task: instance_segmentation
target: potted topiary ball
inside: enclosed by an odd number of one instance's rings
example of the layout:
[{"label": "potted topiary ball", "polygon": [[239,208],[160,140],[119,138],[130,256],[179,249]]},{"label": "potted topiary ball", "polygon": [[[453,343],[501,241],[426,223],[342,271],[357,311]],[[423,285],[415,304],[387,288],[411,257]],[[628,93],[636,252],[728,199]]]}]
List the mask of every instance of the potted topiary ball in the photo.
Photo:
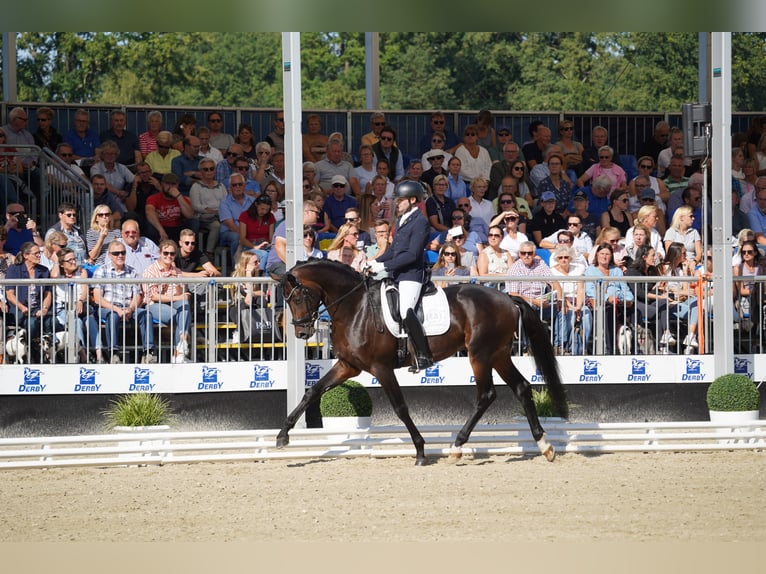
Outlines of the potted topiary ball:
[{"label": "potted topiary ball", "polygon": [[322,394],[320,401],[320,413],[322,417],[322,428],[350,430],[369,428],[371,424],[372,406],[372,401],[366,388],[358,382],[353,380],[348,380]]},{"label": "potted topiary ball", "polygon": [[760,395],[757,387],[748,376],[741,374],[725,374],[715,379],[708,387],[706,398],[711,421],[716,422],[732,423],[749,420],[757,420],[759,415]]}]

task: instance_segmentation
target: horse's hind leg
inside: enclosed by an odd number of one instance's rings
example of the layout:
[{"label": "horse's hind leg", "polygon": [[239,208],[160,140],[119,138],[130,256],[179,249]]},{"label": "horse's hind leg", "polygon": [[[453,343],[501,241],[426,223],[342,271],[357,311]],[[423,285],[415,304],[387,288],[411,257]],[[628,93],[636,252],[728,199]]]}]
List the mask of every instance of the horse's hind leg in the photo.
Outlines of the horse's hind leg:
[{"label": "horse's hind leg", "polygon": [[319,399],[324,391],[340,384],[347,379],[359,374],[359,370],[352,367],[346,363],[339,360],[316,384],[308,389],[299,403],[286,418],[282,428],[278,434],[276,440],[276,448],[283,448],[289,444],[289,430],[293,428],[300,417],[310,405]]},{"label": "horse's hind leg", "polygon": [[471,434],[476,425],[488,408],[496,398],[496,392],[492,378],[492,368],[488,357],[478,356],[471,354],[470,359],[477,388],[477,397],[475,410],[458,433],[452,447],[449,457],[449,462],[454,462],[462,457],[461,447],[468,441]]},{"label": "horse's hind leg", "polygon": [[387,396],[392,406],[394,411],[405,426],[409,432],[416,451],[416,466],[422,466],[427,463],[424,451],[425,442],[421,434],[412,420],[402,392],[394,374],[393,370],[387,368],[379,370],[376,369],[374,373]]},{"label": "horse's hind leg", "polygon": [[533,436],[541,452],[549,462],[555,459],[555,448],[547,442],[545,433],[540,423],[533,401],[531,385],[512,362],[510,355],[503,355],[496,359],[494,367],[501,377],[511,388],[522,406]]}]

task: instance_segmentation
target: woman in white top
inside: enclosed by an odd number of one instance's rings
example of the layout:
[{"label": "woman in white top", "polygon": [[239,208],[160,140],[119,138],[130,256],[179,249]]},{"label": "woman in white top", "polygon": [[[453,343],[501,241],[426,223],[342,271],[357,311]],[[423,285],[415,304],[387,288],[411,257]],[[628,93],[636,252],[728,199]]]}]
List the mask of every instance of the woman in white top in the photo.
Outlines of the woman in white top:
[{"label": "woman in white top", "polygon": [[467,125],[464,131],[463,143],[459,144],[454,150],[454,156],[461,160],[461,168],[460,175],[465,182],[470,183],[474,177],[481,176],[489,181],[492,162],[488,150],[477,143],[478,137],[478,128],[474,125]]},{"label": "woman in white top", "polygon": [[471,205],[471,216],[475,218],[480,218],[486,222],[488,227],[494,215],[494,208],[492,202],[484,198],[489,187],[489,181],[480,177],[473,180],[469,186],[471,193],[469,198]]},{"label": "woman in white top", "polygon": [[[501,248],[500,244],[503,237],[503,230],[501,226],[496,225],[489,228],[488,235],[488,245],[479,253],[477,261],[477,271],[479,276],[494,275],[508,275],[508,271],[514,260],[512,255],[507,251]],[[500,287],[500,283],[483,283],[489,287],[496,288]]]},{"label": "woman in white top", "polygon": [[376,170],[374,160],[375,156],[371,145],[361,145],[359,149],[359,155],[360,165],[354,168],[357,179],[358,177],[360,188],[363,193],[370,193],[367,189],[367,184],[370,183],[376,174]]},{"label": "woman in white top", "polygon": [[634,241],[634,230],[639,223],[647,227],[650,233],[647,243],[654,248],[657,260],[654,264],[658,264],[665,256],[665,249],[660,232],[657,229],[657,225],[660,220],[660,209],[651,205],[645,205],[640,208],[636,216],[635,225],[628,230],[625,236],[624,246],[630,256],[635,252]]},{"label": "woman in white top", "polygon": [[656,166],[655,161],[651,156],[642,156],[637,160],[638,176],[632,179],[629,185],[629,189],[631,197],[640,197],[640,190],[635,189],[635,182],[637,177],[644,176],[648,178],[650,187],[660,199],[664,205],[669,199],[669,192],[663,180],[658,178],[653,175]]},{"label": "woman in white top", "polygon": [[502,212],[495,217],[490,224],[490,227],[504,225],[505,227],[505,235],[500,244],[500,248],[509,252],[513,256],[514,260],[518,258],[518,252],[521,244],[529,240],[525,233],[518,230],[520,215],[517,210],[512,208]]},{"label": "woman in white top", "polygon": [[[554,346],[560,354],[581,355],[589,338],[592,325],[592,314],[590,310],[585,304],[585,290],[583,281],[559,281],[562,291],[562,300],[560,310],[556,318],[554,332]],[[571,264],[576,254],[573,248],[565,245],[557,245],[551,257],[551,273],[555,276],[582,277],[584,268]],[[576,329],[577,325],[581,326],[580,333]]]},{"label": "woman in white top", "polygon": [[667,254],[669,245],[673,242],[679,242],[685,245],[687,258],[694,261],[694,265],[698,265],[702,258],[702,248],[700,234],[692,227],[693,219],[693,208],[687,205],[682,205],[674,212],[671,224],[664,237],[664,245]]}]

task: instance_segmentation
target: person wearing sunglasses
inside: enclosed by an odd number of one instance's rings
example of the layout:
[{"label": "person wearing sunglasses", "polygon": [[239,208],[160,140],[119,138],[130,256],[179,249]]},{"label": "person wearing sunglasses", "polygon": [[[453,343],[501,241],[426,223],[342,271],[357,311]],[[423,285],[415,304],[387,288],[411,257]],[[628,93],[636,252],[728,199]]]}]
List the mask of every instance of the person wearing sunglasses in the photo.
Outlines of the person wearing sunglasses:
[{"label": "person wearing sunglasses", "polygon": [[640,188],[639,183],[646,183],[650,189],[654,191],[655,195],[658,199],[657,204],[666,212],[665,203],[669,200],[670,192],[662,179],[658,178],[654,175],[655,161],[649,156],[641,156],[637,162],[638,175],[631,180],[628,187],[631,197],[631,208],[635,205],[634,201],[640,201],[640,193],[646,186]]},{"label": "person wearing sunglasses", "polygon": [[[554,328],[554,349],[557,355],[582,355],[589,341],[592,328],[592,312],[585,304],[585,287],[583,281],[566,281],[562,279],[560,282],[562,293],[560,308]],[[588,262],[568,244],[561,243],[552,251],[550,268],[553,275],[561,277],[582,277]],[[583,259],[584,266],[575,262],[579,259]]]},{"label": "person wearing sunglasses", "polygon": [[[122,241],[111,241],[108,246],[108,258],[104,265],[98,267],[93,273],[93,302],[98,320],[105,324],[105,337],[106,347],[110,352],[112,364],[122,363],[119,335],[125,335],[126,327],[138,327],[144,352],[141,363],[157,363],[157,355],[154,345],[154,330],[143,304],[140,284],[119,281],[99,283],[101,279],[134,279],[140,276],[133,267],[126,263],[127,256],[131,249]],[[123,230],[139,232],[136,221],[129,220],[123,223]],[[128,340],[122,340],[123,347],[128,344]]]},{"label": "person wearing sunglasses", "polygon": [[[763,292],[763,285],[751,280],[733,281],[735,298],[734,321],[743,324],[745,318],[749,318],[748,329],[742,329],[755,333],[760,333],[762,313],[755,311],[763,308],[764,299]],[[766,262],[757,245],[756,240],[745,240],[742,244],[740,251],[741,261],[732,267],[733,277],[753,277],[766,275]]]},{"label": "person wearing sunglasses", "polygon": [[381,130],[380,139],[377,143],[372,146],[377,160],[386,159],[392,168],[393,174],[392,181],[396,183],[400,181],[404,175],[403,153],[397,145],[397,136],[393,127],[387,125]]},{"label": "person wearing sunglasses", "polygon": [[339,140],[335,138],[329,140],[325,157],[315,163],[316,176],[315,180],[322,189],[326,192],[332,191],[337,175],[344,178],[348,187],[355,198],[359,198],[361,194],[360,183],[353,165],[349,162],[343,159],[343,143]]},{"label": "person wearing sunglasses", "polygon": [[[423,153],[421,157],[421,163],[426,174],[432,168],[434,163],[438,163],[438,168],[435,172],[435,175],[441,173],[446,173],[445,169],[449,161],[454,156],[445,149],[446,139],[445,135],[441,132],[435,132],[432,137],[431,144],[431,149]],[[431,161],[433,157],[434,161]]]},{"label": "person wearing sunglasses", "polygon": [[25,207],[19,203],[9,203],[6,209],[6,223],[4,224],[7,234],[5,249],[7,252],[15,256],[19,251],[22,245],[27,242],[32,242],[36,244],[40,247],[44,246],[44,241],[37,229],[37,223],[32,219],[27,217]]},{"label": "person wearing sunglasses", "polygon": [[144,161],[149,164],[156,177],[160,178],[166,174],[172,173],[172,162],[175,158],[180,156],[182,152],[172,148],[173,140],[173,136],[171,132],[167,131],[161,131],[157,136],[157,149],[151,152],[146,156]]},{"label": "person wearing sunglasses", "polygon": [[[640,145],[638,156],[646,156],[654,162],[657,158],[662,150],[668,146],[668,140],[670,133],[670,126],[665,120],[660,120],[655,124],[653,132],[651,136]],[[640,166],[641,160],[638,161]]]},{"label": "person wearing sunglasses", "polygon": [[171,161],[171,171],[179,178],[178,189],[183,195],[188,197],[193,184],[201,180],[202,176],[199,165],[200,161],[199,151],[200,149],[200,139],[195,135],[190,135],[183,138],[182,143],[183,149],[182,153]]},{"label": "person wearing sunglasses", "polygon": [[[220,150],[222,153],[230,149],[235,143],[234,137],[230,134],[224,131],[224,122],[223,115],[218,112],[214,111],[208,113],[207,120],[207,126],[210,131],[210,145]],[[237,155],[242,155],[242,150],[237,150]],[[218,178],[220,182],[222,180]]]},{"label": "person wearing sunglasses", "polygon": [[491,222],[489,227],[499,226],[504,229],[504,236],[501,242],[500,248],[509,252],[515,260],[518,256],[518,252],[521,244],[529,240],[527,235],[521,230],[520,225],[525,224],[523,217],[515,207],[515,202],[513,196],[506,194],[501,194],[498,200],[500,212]]},{"label": "person wearing sunglasses", "polygon": [[584,187],[589,180],[602,176],[607,176],[611,181],[611,186],[610,191],[614,191],[618,189],[627,190],[627,177],[626,173],[620,165],[613,161],[614,151],[609,145],[603,145],[598,150],[598,162],[588,167],[582,175],[577,180],[577,187]]},{"label": "person wearing sunglasses", "polygon": [[[70,327],[74,325],[78,343],[78,357],[80,363],[88,363],[88,347],[96,351],[97,362],[102,356],[102,351],[98,326],[89,308],[89,285],[85,283],[77,284],[71,281],[67,284],[55,284],[54,310],[56,334],[61,331],[71,332]],[[89,276],[86,269],[77,265],[76,257],[71,249],[65,247],[60,250],[58,260],[58,277],[71,280],[77,278],[85,279]],[[75,363],[74,357],[67,357],[67,362]],[[86,345],[86,330],[90,341]],[[74,316],[70,316],[70,309],[74,311]],[[56,348],[60,341],[56,340]]]},{"label": "person wearing sunglasses", "polygon": [[215,179],[215,162],[209,158],[202,158],[199,162],[199,167],[201,179],[192,184],[189,197],[196,217],[199,222],[199,231],[206,232],[205,249],[207,257],[211,259],[219,240],[221,225],[219,218],[219,207],[221,203],[228,194],[226,187]]},{"label": "person wearing sunglasses", "polygon": [[167,173],[161,178],[162,191],[147,198],[146,209],[146,218],[150,225],[147,234],[156,243],[167,238],[178,240],[181,228],[189,227],[198,232],[199,224],[189,198],[181,194],[178,187],[179,179],[175,173]]},{"label": "person wearing sunglasses", "polygon": [[[583,149],[583,169],[586,170],[592,166],[599,163],[600,148],[608,144],[608,130],[604,127],[599,125],[592,128],[591,137],[591,144]],[[612,158],[613,163],[621,167],[622,166],[619,154],[614,154]]]},{"label": "person wearing sunglasses", "polygon": [[[189,340],[190,336],[191,312],[189,301],[190,294],[182,283],[154,283],[148,280],[143,286],[147,314],[151,317],[151,322],[175,326],[173,345],[172,363],[188,363],[190,352]],[[183,272],[174,265],[178,249],[175,241],[169,238],[161,240],[159,244],[160,258],[150,265],[141,276],[146,279],[181,277]]]},{"label": "person wearing sunglasses", "polygon": [[46,239],[53,231],[62,231],[67,237],[67,246],[75,251],[78,260],[78,264],[82,265],[88,259],[87,246],[84,232],[77,223],[78,213],[73,203],[66,201],[62,201],[58,207],[58,216],[59,220],[46,231],[45,236]]},{"label": "person wearing sunglasses", "polygon": [[115,240],[119,240],[121,236],[121,231],[119,227],[116,227],[111,211],[107,205],[99,205],[94,210],[91,216],[90,225],[86,233],[86,243],[88,251],[88,262],[96,266],[104,264],[109,244]]},{"label": "person wearing sunglasses", "polygon": [[[193,230],[186,228],[180,231],[180,237],[178,245],[178,252],[175,261],[176,267],[180,270],[183,277],[196,277],[200,278],[213,277],[218,277],[222,275],[218,269],[213,263],[209,255],[197,247],[197,236]],[[202,301],[202,297],[207,293],[207,282],[201,281],[197,283],[186,285],[190,292],[194,293],[195,299],[198,304]]]},{"label": "person wearing sunglasses", "polygon": [[[489,228],[487,244],[479,254],[477,260],[477,272],[479,276],[498,275],[508,275],[510,267],[513,262],[513,257],[507,250],[503,249],[500,245],[504,235],[503,227],[496,225]],[[498,289],[502,289],[505,287],[498,283],[483,283],[485,286]]]},{"label": "person wearing sunglasses", "polygon": [[[49,270],[40,263],[41,248],[33,242],[25,242],[16,256],[14,263],[8,267],[5,279],[10,282],[5,288],[5,298],[8,305],[8,314],[14,318],[15,325],[26,330],[28,339],[31,343],[31,352],[27,357],[33,361],[42,363],[42,355],[41,340],[44,335],[53,336],[53,316],[51,312],[52,298],[52,286],[43,282],[50,277]],[[14,279],[39,279],[44,280],[31,284],[13,285]]]},{"label": "person wearing sunglasses", "polygon": [[151,151],[156,151],[158,147],[157,138],[163,126],[163,118],[162,113],[158,110],[153,110],[147,113],[147,130],[139,134],[138,138],[139,142],[139,149],[144,161]]},{"label": "person wearing sunglasses", "polygon": [[[453,241],[446,241],[441,248],[436,261],[431,269],[433,278],[442,277],[470,276],[470,269],[462,264],[459,249]],[[443,288],[453,283],[442,281],[433,281],[437,286]]]},{"label": "person wearing sunglasses", "polygon": [[[492,163],[488,150],[478,143],[479,133],[479,127],[475,124],[470,124],[464,128],[463,141],[453,151],[455,157],[460,159],[461,163],[460,177],[468,184],[476,177],[490,178],[490,174]],[[452,199],[457,199],[454,195]]]},{"label": "person wearing sunglasses", "polygon": [[362,272],[366,263],[366,257],[362,242],[359,239],[359,228],[354,223],[344,223],[339,229],[335,237],[332,241],[327,250],[327,260],[338,261],[350,266],[358,272]]},{"label": "person wearing sunglasses", "polygon": [[430,129],[425,132],[421,137],[419,141],[419,152],[421,155],[425,153],[430,149],[434,148],[433,139],[438,132],[444,138],[443,149],[451,149],[455,147],[460,143],[458,138],[454,132],[447,129],[446,118],[443,112],[436,111],[431,114],[430,123]]},{"label": "person wearing sunglasses", "polygon": [[566,168],[573,170],[578,178],[584,172],[584,168],[582,164],[583,158],[584,147],[582,143],[574,139],[574,123],[570,120],[564,120],[558,125],[559,138],[555,145],[559,147],[561,154],[564,156]]},{"label": "person wearing sunglasses", "polygon": [[348,187],[348,180],[342,175],[333,175],[330,181],[331,188],[331,192],[327,194],[324,206],[324,212],[329,217],[330,223],[330,232],[337,232],[341,226],[345,223],[345,214],[348,208],[358,208],[358,202],[356,198],[347,193]]},{"label": "person wearing sunglasses", "polygon": [[367,145],[371,146],[379,142],[380,138],[380,134],[383,128],[386,124],[385,115],[382,111],[375,111],[370,116],[370,131],[362,136],[361,141],[361,145]]},{"label": "person wearing sunglasses", "polygon": [[537,277],[541,280],[510,281],[507,286],[507,291],[510,295],[521,297],[534,308],[541,318],[551,325],[555,325],[555,321],[558,310],[557,304],[562,298],[562,292],[560,284],[556,281],[550,268],[541,258],[537,256],[535,244],[531,241],[525,241],[520,244],[518,252],[518,259],[510,266],[509,275],[516,277]]},{"label": "person wearing sunglasses", "polygon": [[120,149],[116,142],[109,140],[103,143],[100,148],[100,160],[93,165],[90,170],[91,177],[96,174],[101,175],[105,177],[108,190],[123,202],[127,199],[135,176],[133,172],[124,165],[118,162],[118,158],[120,153]]},{"label": "person wearing sunglasses", "polygon": [[583,228],[583,221],[579,215],[572,213],[566,219],[566,228],[560,230],[542,239],[540,243],[540,248],[552,250],[559,244],[562,233],[570,234],[572,239],[570,245],[575,251],[578,256],[577,262],[582,264],[583,268],[587,266],[587,257],[593,246],[593,242],[590,236]]}]

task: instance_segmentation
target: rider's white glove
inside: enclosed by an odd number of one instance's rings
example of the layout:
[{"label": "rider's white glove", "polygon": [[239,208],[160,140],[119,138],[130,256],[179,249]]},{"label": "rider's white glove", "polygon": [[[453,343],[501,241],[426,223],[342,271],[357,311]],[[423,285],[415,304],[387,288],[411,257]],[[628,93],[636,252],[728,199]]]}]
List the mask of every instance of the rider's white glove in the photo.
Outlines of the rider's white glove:
[{"label": "rider's white glove", "polygon": [[376,274],[386,270],[385,269],[384,263],[376,261],[373,261],[368,263],[368,268],[372,273]]}]

